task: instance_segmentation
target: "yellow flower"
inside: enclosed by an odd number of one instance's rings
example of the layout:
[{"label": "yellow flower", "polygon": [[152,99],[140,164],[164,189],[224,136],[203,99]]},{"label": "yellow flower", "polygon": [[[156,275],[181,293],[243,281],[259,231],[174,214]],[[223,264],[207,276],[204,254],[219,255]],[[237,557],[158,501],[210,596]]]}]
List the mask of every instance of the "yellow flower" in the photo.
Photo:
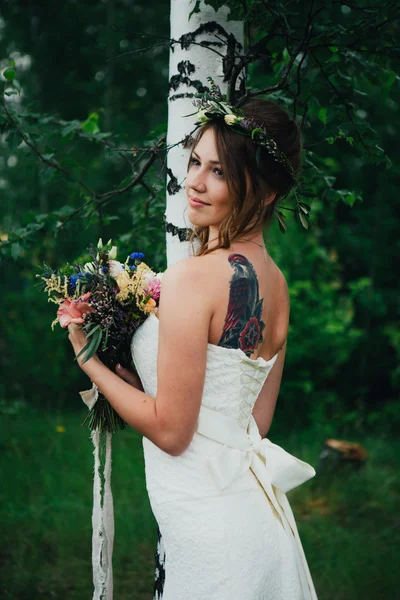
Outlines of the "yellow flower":
[{"label": "yellow flower", "polygon": [[125,290],[129,287],[130,283],[130,278],[128,274],[125,270],[122,270],[115,278],[116,281],[120,290]]},{"label": "yellow flower", "polygon": [[58,425],[56,427],[56,431],[62,433],[66,431],[64,426]]},{"label": "yellow flower", "polygon": [[132,288],[133,283],[128,273],[123,269],[115,278],[116,281],[120,290],[116,296],[117,301],[123,303],[129,299],[129,294],[134,292]]},{"label": "yellow flower", "polygon": [[[68,278],[65,276],[61,277],[59,274],[58,276],[53,273],[49,278],[42,277],[39,275],[35,275],[45,281],[46,284],[44,289],[49,295],[53,292],[60,294],[64,299],[68,298]],[[64,300],[61,298],[55,298],[49,297],[47,301],[52,302],[59,304]]]}]

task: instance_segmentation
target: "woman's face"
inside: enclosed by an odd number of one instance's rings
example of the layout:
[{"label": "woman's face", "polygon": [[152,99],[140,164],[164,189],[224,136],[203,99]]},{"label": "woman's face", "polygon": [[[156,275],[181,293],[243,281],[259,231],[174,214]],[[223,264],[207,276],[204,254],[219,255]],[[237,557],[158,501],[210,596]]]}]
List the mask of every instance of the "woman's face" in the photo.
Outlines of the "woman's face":
[{"label": "woman's face", "polygon": [[213,129],[209,128],[204,133],[192,153],[186,180],[186,191],[189,207],[188,216],[191,223],[198,226],[218,227],[222,221],[229,213],[231,209],[231,203],[227,183],[221,168],[218,158],[215,140],[215,135]]}]

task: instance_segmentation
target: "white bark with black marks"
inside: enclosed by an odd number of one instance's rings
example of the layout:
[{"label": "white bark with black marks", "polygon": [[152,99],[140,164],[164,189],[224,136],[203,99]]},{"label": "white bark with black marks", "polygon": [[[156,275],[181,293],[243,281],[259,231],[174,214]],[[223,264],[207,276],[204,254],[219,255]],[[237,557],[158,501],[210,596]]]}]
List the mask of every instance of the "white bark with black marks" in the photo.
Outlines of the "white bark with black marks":
[{"label": "white bark with black marks", "polygon": [[[195,116],[184,118],[182,116],[195,112],[196,108],[192,104],[194,94],[205,91],[209,84],[207,77],[211,76],[225,94],[227,91],[232,65],[237,60],[236,55],[243,49],[243,22],[228,21],[229,8],[223,5],[217,12],[210,6],[200,3],[200,12],[192,14],[189,21],[189,16],[195,5],[192,0],[171,0],[171,27],[170,38],[181,43],[171,43],[169,74],[168,123],[167,146],[175,144],[181,140],[194,129]],[[180,240],[175,228],[185,228],[191,226],[185,210],[187,203],[185,191],[185,181],[189,150],[180,144],[168,151],[168,162],[166,214],[167,230],[166,234],[167,264],[171,265],[192,254],[189,242]],[[238,77],[236,88],[241,83]]]}]

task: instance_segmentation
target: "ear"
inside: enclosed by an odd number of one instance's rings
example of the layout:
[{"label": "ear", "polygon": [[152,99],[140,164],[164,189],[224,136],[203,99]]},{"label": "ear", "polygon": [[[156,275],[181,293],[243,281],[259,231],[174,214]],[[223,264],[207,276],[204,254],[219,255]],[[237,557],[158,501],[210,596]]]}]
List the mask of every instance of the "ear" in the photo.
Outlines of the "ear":
[{"label": "ear", "polygon": [[273,191],[265,200],[264,202],[264,206],[265,208],[274,201],[276,196],[278,192],[277,191]]}]

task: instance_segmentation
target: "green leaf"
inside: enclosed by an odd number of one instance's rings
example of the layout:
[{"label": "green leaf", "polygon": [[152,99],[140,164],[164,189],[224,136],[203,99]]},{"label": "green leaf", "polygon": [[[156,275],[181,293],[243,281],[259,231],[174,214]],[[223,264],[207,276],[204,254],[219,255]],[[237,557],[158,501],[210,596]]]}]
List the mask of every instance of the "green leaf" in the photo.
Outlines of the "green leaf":
[{"label": "green leaf", "polygon": [[76,209],[74,207],[67,205],[65,205],[53,213],[55,215],[61,217],[67,217],[71,215]]},{"label": "green leaf", "polygon": [[80,122],[76,120],[71,122],[67,125],[61,130],[61,136],[64,137],[68,136],[71,132],[78,130],[80,127]]},{"label": "green leaf", "polygon": [[327,108],[323,107],[319,109],[318,113],[318,117],[326,126],[327,120]]},{"label": "green leaf", "polygon": [[11,255],[14,260],[15,260],[21,255],[21,251],[22,249],[19,243],[13,243],[11,246]]},{"label": "green leaf", "polygon": [[16,73],[15,69],[11,67],[7,67],[3,72],[3,75],[5,79],[9,81],[13,81],[15,79]]},{"label": "green leaf", "polygon": [[308,229],[309,225],[308,219],[307,218],[303,212],[299,210],[298,213],[299,218],[302,225],[305,229]]},{"label": "green leaf", "polygon": [[82,123],[81,124],[81,128],[87,133],[94,135],[100,131],[100,129],[98,125],[99,115],[96,113],[90,113],[87,120]]},{"label": "green leaf", "polygon": [[389,71],[386,84],[389,88],[391,87],[396,79],[396,75],[393,71]]},{"label": "green leaf", "polygon": [[100,344],[102,336],[102,330],[97,330],[85,346],[78,354],[75,358],[75,360],[85,353],[83,360],[84,363],[88,361],[96,352]]},{"label": "green leaf", "polygon": [[281,211],[276,211],[276,215],[278,222],[279,227],[281,232],[283,233],[287,230],[287,226],[285,222],[286,217],[285,216]]},{"label": "green leaf", "polygon": [[336,46],[329,46],[329,50],[333,53],[339,52],[338,51],[338,47]]},{"label": "green leaf", "polygon": [[331,187],[332,187],[336,180],[336,177],[334,176],[324,176],[323,178],[328,186]]},{"label": "green leaf", "polygon": [[93,327],[93,328],[86,332],[85,331],[87,338],[91,337],[94,333],[96,331],[100,328],[100,324],[98,324]]},{"label": "green leaf", "polygon": [[353,193],[348,193],[343,199],[344,202],[351,207],[353,206],[356,201],[356,197],[355,196]]},{"label": "green leaf", "polygon": [[44,213],[37,215],[35,218],[38,223],[42,223],[48,218],[48,214],[47,213]]},{"label": "green leaf", "polygon": [[299,209],[303,211],[307,216],[310,211],[311,209],[309,205],[301,202],[298,202]]},{"label": "green leaf", "polygon": [[283,51],[283,61],[287,63],[290,61],[290,56],[288,51],[286,47],[285,47]]},{"label": "green leaf", "polygon": [[105,331],[105,337],[103,341],[102,349],[104,352],[107,348],[108,339],[109,335],[109,331],[107,328]]}]

